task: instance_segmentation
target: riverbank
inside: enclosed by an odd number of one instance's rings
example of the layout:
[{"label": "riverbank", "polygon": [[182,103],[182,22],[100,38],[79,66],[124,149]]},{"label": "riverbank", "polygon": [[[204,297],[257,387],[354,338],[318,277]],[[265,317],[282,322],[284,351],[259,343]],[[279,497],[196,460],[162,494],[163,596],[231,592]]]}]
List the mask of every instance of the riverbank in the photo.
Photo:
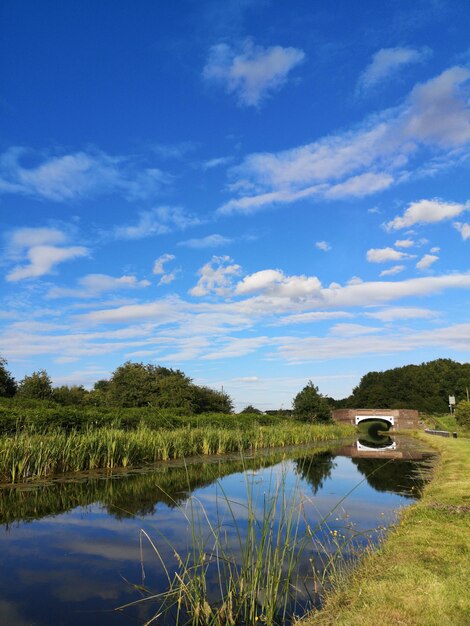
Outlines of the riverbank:
[{"label": "riverbank", "polygon": [[92,429],[84,432],[65,432],[58,430],[39,434],[26,431],[0,437],[0,482],[12,484],[65,473],[104,469],[138,467],[172,459],[222,454],[337,440],[354,434],[354,427],[336,424],[326,425],[313,425],[286,420],[279,424],[266,426],[253,423],[244,427],[227,428],[208,426],[198,428],[188,427],[155,430],[143,425],[134,430],[126,430],[109,427]]},{"label": "riverbank", "polygon": [[399,524],[389,535],[379,551],[364,558],[361,564],[342,585],[327,597],[323,610],[313,613],[301,622],[302,626],[347,626],[375,626],[379,624],[415,626],[468,626],[470,611],[470,511],[470,439],[447,439],[429,436],[419,433],[418,437],[436,449],[440,454],[432,480],[425,488],[421,500],[403,511]]}]

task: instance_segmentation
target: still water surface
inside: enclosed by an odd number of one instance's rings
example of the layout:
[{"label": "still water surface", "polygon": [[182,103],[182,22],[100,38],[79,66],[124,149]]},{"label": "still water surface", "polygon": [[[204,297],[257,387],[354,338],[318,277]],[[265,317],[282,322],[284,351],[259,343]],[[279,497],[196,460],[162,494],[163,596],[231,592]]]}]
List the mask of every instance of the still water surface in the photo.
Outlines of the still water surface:
[{"label": "still water surface", "polygon": [[[224,525],[226,534],[235,534],[233,521],[228,513],[225,498],[230,500],[239,532],[246,528],[246,501],[247,487],[252,491],[255,507],[261,508],[270,492],[281,485],[288,499],[300,499],[302,504],[301,532],[305,532],[305,523],[314,528],[323,521],[315,539],[329,552],[346,539],[344,550],[347,559],[368,542],[377,542],[383,532],[396,518],[398,511],[418,497],[431,454],[418,442],[405,438],[363,438],[359,442],[279,451],[250,458],[210,459],[186,465],[176,463],[136,472],[118,473],[112,476],[98,475],[55,481],[47,485],[0,489],[0,624],[11,626],[99,626],[142,623],[153,615],[158,606],[149,602],[116,613],[115,608],[142,597],[132,585],[141,583],[140,528],[157,543],[168,565],[175,566],[174,548],[184,554],[191,541],[191,536],[183,513],[205,511],[211,523]],[[150,546],[144,541],[143,548],[147,587],[157,593],[166,587],[163,572]],[[306,553],[301,567],[307,571],[318,559],[313,546]],[[319,599],[309,589],[304,599],[318,605]]]}]

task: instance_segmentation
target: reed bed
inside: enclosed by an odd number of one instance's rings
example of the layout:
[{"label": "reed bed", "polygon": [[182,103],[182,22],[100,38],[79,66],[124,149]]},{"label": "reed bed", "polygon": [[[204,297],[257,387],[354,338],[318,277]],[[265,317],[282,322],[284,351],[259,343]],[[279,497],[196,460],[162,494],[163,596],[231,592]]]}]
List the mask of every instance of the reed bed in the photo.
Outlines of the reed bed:
[{"label": "reed bed", "polygon": [[113,428],[100,428],[77,432],[65,432],[56,430],[41,434],[22,431],[10,436],[0,436],[0,482],[16,483],[35,478],[43,478],[56,474],[92,470],[101,468],[136,467],[170,459],[185,458],[198,455],[214,455],[334,440],[351,435],[352,428],[341,425],[313,425],[289,423],[284,425],[270,426],[256,425],[245,428],[228,429],[215,427],[164,429],[154,430],[144,426],[132,431]]},{"label": "reed bed", "polygon": [[[237,459],[220,457],[206,457],[193,463],[188,463],[183,460],[177,464],[162,464],[157,468],[143,468],[125,474],[126,479],[113,479],[124,475],[121,470],[113,473],[109,480],[103,480],[101,476],[93,473],[47,483],[41,482],[11,485],[0,488],[0,525],[7,526],[18,521],[29,521],[47,516],[60,514],[80,506],[84,507],[93,503],[99,503],[106,508],[108,514],[118,519],[145,515],[160,502],[172,508],[183,504],[194,489],[207,486],[227,475],[244,471],[256,471],[278,463],[285,459],[287,453],[281,449],[271,449],[258,454]],[[302,455],[322,460],[330,445],[327,441],[325,444],[305,447],[294,462],[300,465],[303,461]]]}]

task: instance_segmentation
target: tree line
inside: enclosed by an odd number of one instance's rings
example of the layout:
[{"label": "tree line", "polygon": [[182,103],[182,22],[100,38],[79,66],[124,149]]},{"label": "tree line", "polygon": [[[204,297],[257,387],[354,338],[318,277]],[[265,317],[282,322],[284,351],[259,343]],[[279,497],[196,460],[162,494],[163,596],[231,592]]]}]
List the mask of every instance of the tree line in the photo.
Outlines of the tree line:
[{"label": "tree line", "polygon": [[[79,385],[53,387],[50,377],[44,369],[25,376],[18,384],[7,368],[5,359],[0,358],[0,397],[13,397],[19,400],[41,400],[54,402],[61,405],[132,408],[149,407],[164,409],[176,409],[188,415],[195,415],[206,412],[233,413],[233,400],[222,390],[218,391],[206,386],[196,385],[183,371],[152,364],[136,363],[128,361],[118,367],[108,379],[98,380],[90,391]],[[467,402],[470,385],[470,363],[461,363],[448,359],[438,359],[418,365],[408,365],[379,372],[373,371],[364,375],[349,397],[339,400],[322,395],[316,385],[311,381],[294,397],[291,410],[286,409],[266,411],[270,415],[313,422],[328,422],[331,418],[331,411],[336,408],[402,408],[415,409],[425,413],[448,413],[448,396],[455,396],[457,404]],[[241,413],[260,414],[260,410],[249,404]]]},{"label": "tree line", "polygon": [[0,397],[14,398],[20,401],[34,400],[54,402],[66,406],[86,406],[132,408],[151,407],[163,409],[180,409],[189,415],[207,412],[232,413],[233,403],[229,395],[224,392],[205,386],[197,385],[181,371],[165,367],[127,361],[116,369],[109,379],[98,380],[90,391],[81,385],[61,386],[53,387],[51,379],[45,370],[38,370],[26,376],[18,384],[8,370],[5,359],[0,359]]},{"label": "tree line", "polygon": [[382,372],[372,371],[363,376],[359,384],[348,398],[333,402],[337,408],[347,407],[356,408],[406,408],[419,410],[420,412],[441,414],[449,411],[449,396],[455,396],[456,403],[467,400],[467,390],[470,390],[470,363],[461,363],[448,359],[439,359],[417,365],[408,365],[387,370]]}]

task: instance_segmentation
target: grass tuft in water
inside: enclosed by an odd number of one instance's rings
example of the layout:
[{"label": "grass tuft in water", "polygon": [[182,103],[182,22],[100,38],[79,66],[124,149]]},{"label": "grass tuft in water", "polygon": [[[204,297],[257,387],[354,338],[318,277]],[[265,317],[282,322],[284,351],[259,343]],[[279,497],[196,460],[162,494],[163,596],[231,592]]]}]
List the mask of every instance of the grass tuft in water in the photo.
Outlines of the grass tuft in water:
[{"label": "grass tuft in water", "polygon": [[[246,504],[230,500],[219,483],[216,523],[212,523],[203,504],[195,497],[189,498],[186,507],[179,507],[189,524],[188,552],[180,552],[162,534],[156,543],[145,530],[141,530],[142,582],[135,586],[144,594],[142,599],[120,607],[121,611],[142,603],[156,603],[155,615],[145,623],[203,626],[253,626],[260,623],[275,626],[293,623],[297,614],[303,614],[317,604],[323,591],[335,578],[343,577],[346,563],[342,553],[349,548],[350,557],[355,537],[354,532],[340,536],[328,529],[328,519],[345,498],[312,528],[308,523],[307,506],[313,503],[301,492],[299,478],[293,487],[287,484],[287,475],[285,469],[279,474],[272,473],[267,489],[263,491],[251,476],[245,472]],[[146,586],[142,544],[148,542],[165,572],[167,587],[163,593],[152,594]],[[162,554],[169,548],[175,560],[169,563]]]}]

